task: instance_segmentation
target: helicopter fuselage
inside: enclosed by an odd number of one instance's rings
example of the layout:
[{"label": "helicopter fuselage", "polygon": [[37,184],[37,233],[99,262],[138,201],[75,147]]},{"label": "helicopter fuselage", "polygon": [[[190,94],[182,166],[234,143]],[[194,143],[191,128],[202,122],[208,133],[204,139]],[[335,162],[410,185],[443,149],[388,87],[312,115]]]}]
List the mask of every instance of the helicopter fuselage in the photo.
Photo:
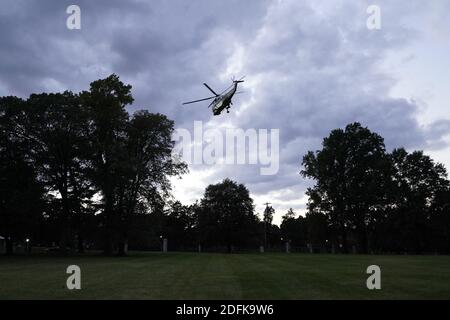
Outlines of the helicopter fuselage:
[{"label": "helicopter fuselage", "polygon": [[237,83],[235,83],[233,87],[227,92],[222,95],[215,98],[211,104],[212,109],[214,117],[215,116],[220,115],[223,110],[227,109],[227,112],[232,102],[232,98],[236,92],[237,88]]}]

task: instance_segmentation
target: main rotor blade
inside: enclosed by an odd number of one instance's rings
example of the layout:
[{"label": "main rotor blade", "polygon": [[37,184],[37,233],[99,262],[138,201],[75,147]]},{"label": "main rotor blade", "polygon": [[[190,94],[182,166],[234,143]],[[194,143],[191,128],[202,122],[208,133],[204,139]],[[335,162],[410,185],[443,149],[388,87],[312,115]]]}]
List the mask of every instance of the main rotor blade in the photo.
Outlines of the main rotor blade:
[{"label": "main rotor blade", "polygon": [[211,97],[197,100],[183,103],[183,105],[185,105],[199,102],[208,100],[216,98],[215,96],[213,97]]},{"label": "main rotor blade", "polygon": [[221,96],[222,95],[226,92],[233,87],[234,84],[231,85],[221,92]]},{"label": "main rotor blade", "polygon": [[219,96],[216,92],[205,83],[203,83],[204,85],[205,86],[214,94],[217,96]]}]

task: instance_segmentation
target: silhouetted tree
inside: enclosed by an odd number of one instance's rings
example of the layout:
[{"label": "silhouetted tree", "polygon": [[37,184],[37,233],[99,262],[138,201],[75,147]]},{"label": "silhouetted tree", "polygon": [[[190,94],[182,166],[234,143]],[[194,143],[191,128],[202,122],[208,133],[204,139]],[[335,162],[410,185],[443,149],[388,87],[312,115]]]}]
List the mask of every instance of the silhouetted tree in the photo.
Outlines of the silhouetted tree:
[{"label": "silhouetted tree", "polygon": [[121,178],[118,183],[119,242],[119,253],[124,254],[124,247],[127,246],[129,227],[132,219],[135,214],[135,209],[138,203],[149,204],[155,196],[160,195],[163,199],[169,195],[170,185],[168,177],[183,174],[186,170],[186,164],[172,161],[172,151],[174,144],[172,137],[174,123],[161,114],[152,114],[147,111],[137,111],[128,124],[124,141],[124,152],[118,156],[118,169],[121,173]]},{"label": "silhouetted tree", "polygon": [[329,238],[328,229],[327,217],[323,214],[319,212],[307,212],[305,218],[306,229],[307,237],[307,242],[314,247],[324,248],[328,249],[328,245],[332,243]]},{"label": "silhouetted tree", "polygon": [[243,184],[239,184],[229,179],[225,179],[220,183],[214,185],[210,185],[206,188],[203,199],[201,201],[201,207],[199,219],[199,232],[203,234],[203,239],[217,245],[225,245],[228,252],[232,252],[232,246],[244,246],[248,240],[252,238],[252,234],[256,233],[257,223],[257,218],[254,213],[253,201],[250,197],[248,189]]},{"label": "silhouetted tree", "polygon": [[282,237],[287,240],[290,241],[293,247],[305,247],[307,243],[307,227],[305,218],[300,215],[297,217],[295,217],[295,213],[291,207],[287,212],[282,218],[282,222],[280,226]]},{"label": "silhouetted tree", "polygon": [[314,187],[308,189],[309,201],[308,206],[311,211],[319,210],[327,215],[333,232],[340,235],[344,253],[348,251],[347,240],[348,234],[351,229],[359,238],[361,252],[368,252],[368,238],[371,231],[371,225],[378,206],[384,201],[386,187],[389,182],[389,163],[382,137],[357,123],[346,125],[345,130],[337,129],[332,131],[330,135],[323,140],[322,150],[315,152],[309,151],[303,159],[304,168],[301,172],[303,176],[314,179],[316,183]]},{"label": "silhouetted tree", "polygon": [[45,185],[48,192],[57,192],[58,196],[54,199],[61,204],[58,220],[60,225],[60,248],[64,253],[72,237],[74,225],[74,218],[81,222],[83,211],[83,201],[89,201],[93,194],[90,182],[87,176],[88,152],[87,128],[88,118],[86,110],[81,106],[78,96],[70,92],[53,94],[32,94],[26,103],[26,115],[23,122],[23,135],[28,141],[31,147],[30,155],[33,160],[34,166],[39,175],[41,182]]},{"label": "silhouetted tree", "polygon": [[271,238],[271,232],[272,226],[273,216],[275,212],[274,208],[271,206],[267,205],[265,209],[263,214],[264,232],[264,245],[265,249],[270,247],[270,243],[269,239]]},{"label": "silhouetted tree", "polygon": [[196,224],[195,217],[195,208],[191,206],[183,206],[180,202],[176,201],[171,203],[167,213],[165,227],[164,226],[165,235],[169,240],[169,247],[173,249],[194,249],[197,243],[195,229]]},{"label": "silhouetted tree", "polygon": [[436,241],[435,236],[435,231],[433,227],[433,222],[441,220],[444,216],[449,214],[448,208],[445,210],[445,201],[443,195],[448,194],[449,184],[446,171],[442,164],[435,164],[433,160],[428,156],[424,155],[422,151],[416,151],[409,153],[403,149],[397,149],[392,152],[391,157],[394,168],[393,181],[394,188],[391,194],[392,200],[392,212],[389,217],[389,224],[396,227],[396,236],[400,241],[398,244],[398,250],[420,253],[433,248],[432,242]]},{"label": "silhouetted tree", "polygon": [[123,84],[116,75],[112,75],[107,78],[95,81],[91,83],[89,91],[85,91],[81,93],[82,104],[87,107],[90,119],[90,129],[89,133],[90,137],[91,147],[93,151],[92,160],[92,179],[97,187],[101,192],[103,207],[102,215],[103,219],[104,247],[105,254],[112,254],[114,249],[115,232],[117,227],[119,214],[117,205],[118,201],[117,189],[121,178],[122,169],[120,159],[125,150],[125,139],[127,127],[128,116],[125,107],[133,102],[133,98],[131,94],[131,86]]},{"label": "silhouetted tree", "polygon": [[41,216],[41,212],[44,206],[44,188],[38,181],[36,172],[29,157],[29,151],[30,145],[28,140],[23,137],[19,126],[25,111],[25,101],[15,97],[2,97],[0,100],[0,234],[5,237],[6,245],[6,254],[13,254],[15,240],[23,241],[26,238],[30,238],[35,232],[39,224]]}]

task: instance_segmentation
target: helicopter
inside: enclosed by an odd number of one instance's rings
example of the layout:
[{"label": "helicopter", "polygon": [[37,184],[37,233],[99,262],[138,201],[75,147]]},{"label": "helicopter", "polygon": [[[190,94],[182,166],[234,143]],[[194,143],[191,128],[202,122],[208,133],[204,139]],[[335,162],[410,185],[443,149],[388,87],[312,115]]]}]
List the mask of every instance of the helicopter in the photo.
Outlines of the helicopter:
[{"label": "helicopter", "polygon": [[214,96],[202,99],[186,102],[182,105],[186,105],[195,103],[209,100],[214,99],[209,105],[208,108],[212,107],[212,111],[214,116],[220,115],[222,111],[226,109],[228,114],[231,106],[233,104],[232,101],[233,96],[236,94],[238,84],[244,82],[244,77],[240,78],[242,79],[236,80],[232,79],[233,84],[228,88],[221,93],[222,94],[217,94],[208,84],[204,83],[202,84],[215,95]]}]

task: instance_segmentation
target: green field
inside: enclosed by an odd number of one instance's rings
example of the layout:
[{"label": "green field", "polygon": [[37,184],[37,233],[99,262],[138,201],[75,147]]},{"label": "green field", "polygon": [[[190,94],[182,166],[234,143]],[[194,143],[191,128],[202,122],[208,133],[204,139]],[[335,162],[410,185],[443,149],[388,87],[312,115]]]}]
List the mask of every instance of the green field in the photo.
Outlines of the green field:
[{"label": "green field", "polygon": [[[383,256],[280,254],[206,254],[184,253],[136,253],[126,257],[110,257],[92,256],[63,258],[39,256],[25,257],[0,257],[0,299],[450,299],[450,256]],[[380,265],[382,273],[382,289],[369,291],[366,287],[366,267],[373,264]],[[80,265],[82,274],[81,279],[82,290],[69,291],[66,287],[66,267],[72,264]]]}]

